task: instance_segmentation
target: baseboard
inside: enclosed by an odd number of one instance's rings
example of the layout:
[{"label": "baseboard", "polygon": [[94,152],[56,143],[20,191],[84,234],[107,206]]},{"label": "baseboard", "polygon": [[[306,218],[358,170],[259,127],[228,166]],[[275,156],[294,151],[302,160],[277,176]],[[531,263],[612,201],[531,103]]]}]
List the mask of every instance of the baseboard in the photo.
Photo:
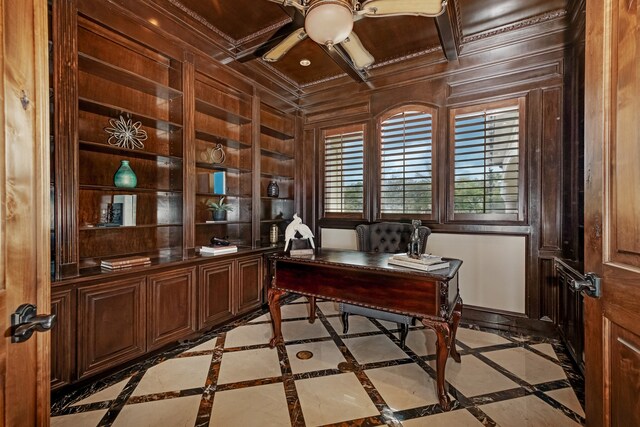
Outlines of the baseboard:
[{"label": "baseboard", "polygon": [[462,322],[489,328],[513,332],[527,333],[552,337],[557,337],[557,327],[551,322],[536,319],[532,319],[523,314],[479,307],[465,305],[462,314]]}]

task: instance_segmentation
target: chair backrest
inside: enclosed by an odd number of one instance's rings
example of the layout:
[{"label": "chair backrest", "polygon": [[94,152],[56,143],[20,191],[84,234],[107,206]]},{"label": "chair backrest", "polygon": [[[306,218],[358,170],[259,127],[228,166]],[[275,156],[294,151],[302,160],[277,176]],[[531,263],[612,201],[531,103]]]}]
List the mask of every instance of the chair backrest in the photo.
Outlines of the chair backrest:
[{"label": "chair backrest", "polygon": [[[407,223],[385,222],[371,224],[361,224],[356,227],[357,239],[357,250],[365,252],[378,252],[391,253],[406,252],[413,230],[412,225]],[[418,230],[421,243],[421,252],[425,253],[428,237],[432,232],[427,226],[420,226]]]}]

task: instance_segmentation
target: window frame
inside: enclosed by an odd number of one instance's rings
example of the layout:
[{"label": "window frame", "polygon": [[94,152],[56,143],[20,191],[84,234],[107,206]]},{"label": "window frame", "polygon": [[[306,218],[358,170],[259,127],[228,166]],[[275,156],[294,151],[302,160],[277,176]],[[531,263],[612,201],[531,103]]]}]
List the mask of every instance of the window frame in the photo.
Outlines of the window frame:
[{"label": "window frame", "polygon": [[[448,165],[449,169],[447,187],[447,222],[472,223],[513,224],[522,224],[526,223],[527,190],[526,192],[527,173],[526,164],[527,153],[525,140],[527,135],[526,131],[527,125],[526,96],[497,101],[487,102],[449,109],[448,154]],[[517,105],[519,111],[518,148],[518,204],[517,213],[455,213],[455,115],[474,113]]]},{"label": "window frame", "polygon": [[[319,182],[318,193],[320,197],[318,202],[319,220],[325,222],[333,220],[355,220],[359,223],[367,219],[369,188],[367,184],[368,168],[367,148],[368,134],[368,124],[364,121],[349,123],[322,128],[320,132],[319,149],[319,155],[320,159],[318,172]],[[363,133],[363,207],[361,212],[326,212],[325,195],[325,143],[327,134],[336,132],[345,133],[359,131],[361,129]]]},{"label": "window frame", "polygon": [[[429,104],[412,102],[400,105],[390,108],[379,115],[376,121],[376,139],[374,142],[376,146],[375,177],[374,187],[375,201],[375,217],[377,221],[417,219],[430,222],[436,219],[436,207],[438,200],[438,176],[437,157],[439,135],[438,108]],[[431,115],[431,209],[429,213],[420,214],[414,213],[382,213],[382,123],[386,120],[400,113],[412,110],[416,110],[427,113]]]}]

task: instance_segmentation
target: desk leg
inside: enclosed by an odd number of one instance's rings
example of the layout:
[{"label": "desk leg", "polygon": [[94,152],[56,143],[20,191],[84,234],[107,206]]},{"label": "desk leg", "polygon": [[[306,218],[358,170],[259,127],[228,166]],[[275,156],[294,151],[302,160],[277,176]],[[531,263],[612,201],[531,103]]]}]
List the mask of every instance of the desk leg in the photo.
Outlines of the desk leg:
[{"label": "desk leg", "polygon": [[310,307],[309,323],[314,323],[316,318],[316,297],[312,296],[307,297]]},{"label": "desk leg", "polygon": [[461,298],[456,305],[452,314],[452,318],[449,325],[450,326],[451,334],[450,354],[454,361],[460,364],[461,359],[456,347],[456,335],[459,324],[461,317],[462,308],[463,304]]},{"label": "desk leg", "polygon": [[437,338],[436,361],[436,379],[439,402],[444,411],[449,411],[451,408],[451,402],[445,387],[445,372],[447,359],[450,351],[451,341],[451,333],[449,325],[447,322],[443,322],[431,321],[426,319],[422,319],[422,323],[436,332]]},{"label": "desk leg", "polygon": [[274,348],[278,344],[283,344],[284,342],[281,330],[281,309],[279,301],[281,297],[285,292],[284,291],[272,288],[268,288],[268,301],[270,313],[271,314],[273,331],[274,333],[272,338],[269,343],[270,348]]}]

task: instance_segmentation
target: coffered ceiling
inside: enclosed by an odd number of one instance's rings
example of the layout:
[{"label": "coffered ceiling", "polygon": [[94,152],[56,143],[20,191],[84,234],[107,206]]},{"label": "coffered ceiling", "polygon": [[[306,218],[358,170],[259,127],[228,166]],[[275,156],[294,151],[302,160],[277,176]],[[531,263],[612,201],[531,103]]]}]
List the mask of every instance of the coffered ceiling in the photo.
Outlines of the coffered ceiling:
[{"label": "coffered ceiling", "polygon": [[[566,12],[568,0],[450,0],[445,17],[451,28],[443,30],[440,20],[440,32],[435,18],[404,16],[365,18],[355,22],[354,30],[364,46],[375,58],[371,73],[382,73],[391,65],[423,56],[432,62],[448,60],[443,47],[448,42],[455,47],[454,56],[464,54],[466,43],[518,28],[562,17]],[[292,7],[285,7],[267,0],[164,0],[207,27],[213,39],[218,39],[227,52],[229,62],[244,56],[245,66],[269,72],[297,87],[307,87],[344,76],[346,71],[320,46],[308,38],[296,45],[277,62],[266,63],[261,59],[259,47],[273,36],[281,27],[290,23],[296,16]],[[301,59],[308,59],[312,64],[307,67],[300,66]]]}]

